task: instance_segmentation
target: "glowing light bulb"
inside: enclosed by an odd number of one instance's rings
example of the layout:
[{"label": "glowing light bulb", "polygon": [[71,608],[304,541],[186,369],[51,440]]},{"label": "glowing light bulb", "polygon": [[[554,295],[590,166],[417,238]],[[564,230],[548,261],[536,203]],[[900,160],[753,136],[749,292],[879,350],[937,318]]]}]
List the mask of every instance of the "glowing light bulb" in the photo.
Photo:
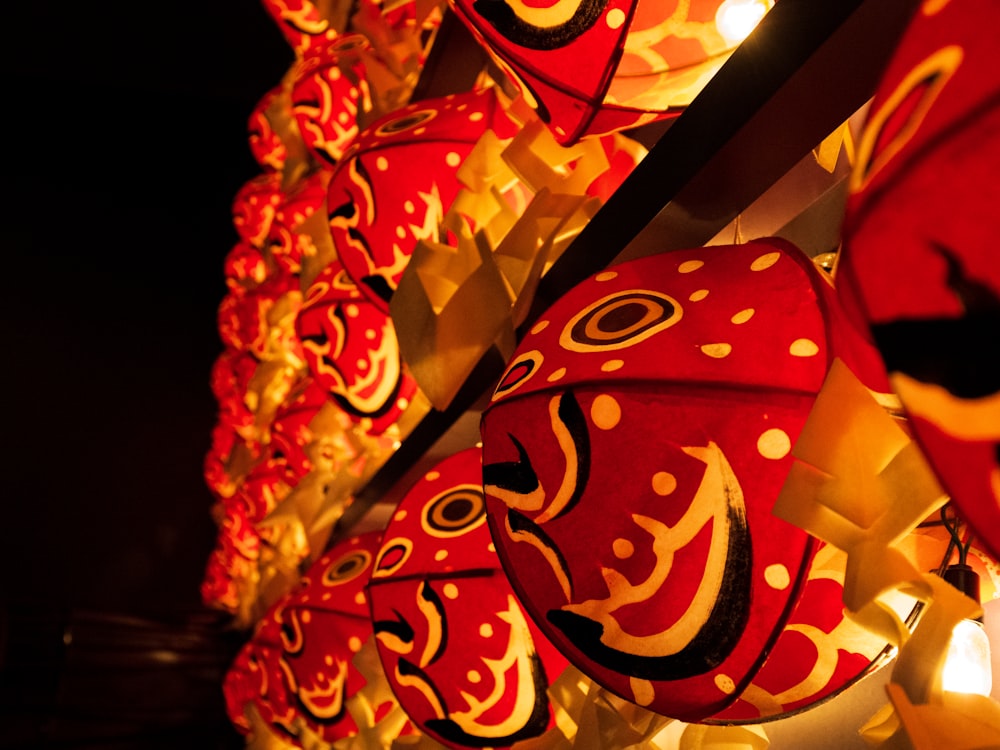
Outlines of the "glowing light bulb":
[{"label": "glowing light bulb", "polygon": [[725,0],[719,7],[716,13],[715,22],[718,30],[722,37],[730,44],[735,46],[741,43],[753,30],[773,5],[773,0]]},{"label": "glowing light bulb", "polygon": [[977,694],[989,696],[992,689],[991,658],[989,641],[981,623],[973,620],[963,620],[954,628],[948,651],[942,676],[942,687],[945,691]]}]

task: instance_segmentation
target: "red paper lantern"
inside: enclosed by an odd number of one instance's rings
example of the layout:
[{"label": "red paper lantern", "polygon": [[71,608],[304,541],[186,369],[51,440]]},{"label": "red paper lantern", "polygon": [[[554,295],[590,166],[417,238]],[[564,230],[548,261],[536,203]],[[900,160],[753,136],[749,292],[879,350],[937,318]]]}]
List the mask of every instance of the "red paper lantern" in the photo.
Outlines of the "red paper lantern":
[{"label": "red paper lantern", "polygon": [[992,25],[998,9],[987,0],[923,5],[912,20],[885,73],[873,100],[861,142],[844,224],[844,246],[836,271],[837,286],[859,329],[869,330],[884,358],[916,438],[962,516],[969,522],[981,544],[1000,560],[1000,372],[995,363],[1000,335],[1000,263],[993,245],[996,204],[995,178],[1000,164],[1000,75],[996,66]]},{"label": "red paper lantern", "polygon": [[271,114],[280,104],[285,94],[284,85],[279,85],[266,92],[253,109],[247,123],[248,145],[252,156],[261,168],[268,171],[280,172],[284,169],[288,156],[288,149],[282,137],[282,133],[271,124]]},{"label": "red paper lantern", "polygon": [[358,726],[347,709],[347,700],[365,686],[365,679],[351,660],[373,633],[365,590],[379,543],[380,532],[368,532],[348,539],[336,545],[312,565],[298,586],[269,609],[234,664],[234,669],[245,672],[253,666],[264,674],[248,682],[260,688],[250,698],[245,675],[236,675],[225,682],[230,715],[239,727],[242,708],[248,700],[279,736],[298,744],[304,727],[328,744],[357,733]]},{"label": "red paper lantern", "polygon": [[[664,715],[690,721],[708,720],[738,700],[769,659],[783,658],[774,645],[791,617],[805,617],[823,629],[843,618],[839,586],[804,607],[797,605],[818,541],[770,514],[791,463],[791,450],[834,357],[841,357],[868,387],[887,389],[878,355],[843,322],[828,278],[792,245],[780,240],[760,240],[743,245],[675,251],[614,266],[572,289],[534,325],[506,370],[482,419],[485,488],[491,529],[501,560],[520,597],[543,631],[578,668],[614,693]],[[843,687],[844,671],[838,668],[830,681],[810,686],[805,695],[813,701]],[[821,658],[853,662],[853,677],[870,665],[838,647]]]},{"label": "red paper lantern", "polygon": [[325,211],[327,186],[332,172],[326,169],[318,169],[297,181],[283,196],[281,201],[276,205],[272,221],[269,227],[264,244],[266,256],[275,272],[296,277],[300,274],[304,258],[316,254],[316,239],[307,231],[308,221],[314,214]]},{"label": "red paper lantern", "polygon": [[356,53],[358,49],[369,47],[367,40],[358,33],[339,37],[324,47],[312,50],[307,58],[296,67],[291,90],[291,107],[303,141],[310,153],[322,163],[332,165],[337,163],[354,140],[359,130],[358,117],[370,108],[370,95],[363,65]]},{"label": "red paper lantern", "polygon": [[210,447],[203,458],[203,477],[208,488],[218,498],[231,496],[235,490],[235,484],[228,473],[226,464],[235,446],[239,440],[239,436],[231,426],[220,421],[213,427]]},{"label": "red paper lantern", "polygon": [[324,46],[338,37],[337,26],[330,17],[330,10],[336,11],[336,6],[326,3],[317,4],[308,0],[262,0],[264,8],[276,24],[289,45],[297,55],[303,55],[311,49]]},{"label": "red paper lantern", "polygon": [[[559,3],[523,3],[510,0],[450,0],[449,4],[522,91],[561,144],[571,144],[586,136],[618,131],[680,114],[772,3],[767,0],[694,0],[687,2],[638,2],[634,0],[581,0]],[[736,5],[735,14],[749,20],[736,31],[730,9]]]},{"label": "red paper lantern", "polygon": [[504,111],[493,87],[410,104],[364,129],[338,165],[330,181],[327,201],[331,234],[339,259],[362,293],[382,312],[389,313],[389,302],[418,239],[438,239],[438,224],[461,187],[456,171],[485,131],[493,130],[502,138],[514,136],[514,125]]},{"label": "red paper lantern", "polygon": [[258,365],[258,360],[245,350],[233,348],[226,348],[216,358],[210,374],[210,386],[218,404],[218,418],[220,423],[230,427],[245,440],[251,440],[256,434],[253,413],[246,404],[245,398],[248,386]]},{"label": "red paper lantern", "polygon": [[251,732],[251,724],[248,718],[248,709],[252,706],[263,722],[285,740],[292,740],[298,735],[294,722],[297,714],[281,672],[281,620],[274,616],[277,606],[269,611],[267,616],[256,624],[251,639],[241,648],[226,674],[223,684],[223,693],[228,716],[236,728],[245,734]]},{"label": "red paper lantern", "polygon": [[221,516],[217,518],[218,528],[215,546],[209,556],[200,590],[202,601],[208,606],[236,614],[249,583],[255,579],[260,554],[261,538],[255,526],[248,518],[244,507],[237,503],[222,502],[214,508]]},{"label": "red paper lantern", "polygon": [[239,240],[231,249],[224,259],[223,270],[227,286],[231,290],[238,292],[251,290],[264,281],[268,274],[267,264],[260,249],[243,240]]},{"label": "red paper lantern", "polygon": [[300,381],[278,409],[270,427],[269,438],[269,446],[272,459],[279,465],[287,483],[294,485],[314,468],[305,448],[316,438],[309,425],[319,412],[330,400],[328,394],[312,378],[307,376]]},{"label": "red paper lantern", "polygon": [[263,673],[256,655],[250,648],[243,647],[230,665],[223,680],[223,695],[226,714],[233,725],[243,734],[250,734],[251,725],[246,714],[246,707],[251,704],[254,698],[262,692]]},{"label": "red paper lantern", "polygon": [[240,507],[250,522],[256,524],[261,522],[288,494],[293,486],[286,482],[287,476],[282,465],[275,461],[268,446],[264,450],[261,456],[238,485],[233,496],[224,500],[228,515],[230,505],[235,505]]},{"label": "red paper lantern", "polygon": [[282,188],[282,174],[277,172],[265,172],[250,179],[241,186],[234,197],[232,205],[233,226],[240,238],[255,247],[261,248],[268,233],[276,211],[283,199]]},{"label": "red paper lantern", "polygon": [[273,348],[274,340],[281,337],[281,333],[269,320],[269,314],[278,302],[290,294],[301,296],[298,279],[290,274],[280,273],[272,275],[251,290],[233,289],[224,295],[217,312],[217,321],[220,338],[225,345],[235,350],[252,353],[259,360],[267,359]]},{"label": "red paper lantern", "polygon": [[335,261],[324,269],[307,291],[306,298],[296,321],[296,329],[310,374],[342,407],[356,423],[365,423],[368,434],[379,435],[396,422],[416,392],[416,383],[403,365],[391,318],[364,297],[339,263]]},{"label": "red paper lantern", "polygon": [[486,523],[480,448],[470,448],[441,461],[408,491],[383,535],[384,540],[375,562],[369,589],[372,616],[383,669],[403,709],[423,732],[450,747],[506,747],[518,740],[540,736],[553,722],[546,689],[567,665],[565,660],[526,617],[501,569]]}]

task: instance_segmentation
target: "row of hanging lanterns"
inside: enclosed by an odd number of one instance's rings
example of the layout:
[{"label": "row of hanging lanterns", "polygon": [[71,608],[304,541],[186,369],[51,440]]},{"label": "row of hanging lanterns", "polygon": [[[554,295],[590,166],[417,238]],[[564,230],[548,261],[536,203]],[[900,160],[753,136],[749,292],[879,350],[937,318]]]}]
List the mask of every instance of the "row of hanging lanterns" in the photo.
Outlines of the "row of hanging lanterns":
[{"label": "row of hanging lanterns", "polygon": [[[678,115],[771,6],[754,0],[663,4],[604,0],[534,5],[509,2],[363,2],[347,7],[305,0],[262,0],[296,57],[280,84],[265,93],[248,120],[248,145],[261,170],[233,197],[234,244],[223,265],[227,288],[216,319],[223,347],[210,376],[219,411],[204,469],[220,534],[201,585],[204,602],[229,612],[248,637],[223,686],[231,719],[253,747],[767,748],[765,724],[817,707],[898,656],[887,707],[865,730],[886,747],[911,740],[928,707],[965,719],[971,740],[1000,736],[1000,704],[986,697],[954,699],[939,678],[952,624],[982,612],[979,603],[905,562],[901,549],[950,498],[966,529],[918,554],[921,563],[958,545],[964,580],[979,572],[987,599],[996,589],[1000,491],[995,383],[977,359],[997,321],[1000,279],[982,240],[987,191],[961,192],[965,219],[941,219],[941,195],[999,162],[995,76],[968,73],[987,47],[968,9],[930,2],[918,12],[876,96],[853,180],[841,262],[832,276],[783,239],[660,253],[600,271],[562,297],[516,342],[536,282],[645,153],[623,130]],[[481,443],[447,457],[408,488],[384,528],[337,537],[332,532],[358,492],[431,408],[445,408],[480,353],[497,347],[508,363],[481,418]],[[445,12],[464,22],[497,67],[466,92],[409,101]],[[900,293],[891,264],[886,231],[910,241],[922,286]],[[925,223],[897,227],[897,205],[933,205]],[[894,590],[911,596],[915,608],[887,607],[878,597]],[[916,309],[931,316],[918,341],[904,322]],[[953,170],[927,192],[944,162]],[[921,606],[935,615],[904,624]]]}]

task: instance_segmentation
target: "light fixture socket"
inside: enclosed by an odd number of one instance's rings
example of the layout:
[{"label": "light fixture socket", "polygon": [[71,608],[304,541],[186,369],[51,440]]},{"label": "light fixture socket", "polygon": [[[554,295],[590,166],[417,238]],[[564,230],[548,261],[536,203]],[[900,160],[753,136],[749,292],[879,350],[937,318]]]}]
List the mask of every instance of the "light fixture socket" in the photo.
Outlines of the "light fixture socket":
[{"label": "light fixture socket", "polygon": [[[945,580],[964,594],[980,604],[980,577],[968,564],[960,563],[949,565],[942,576]],[[973,619],[979,622],[983,622],[982,616]]]}]

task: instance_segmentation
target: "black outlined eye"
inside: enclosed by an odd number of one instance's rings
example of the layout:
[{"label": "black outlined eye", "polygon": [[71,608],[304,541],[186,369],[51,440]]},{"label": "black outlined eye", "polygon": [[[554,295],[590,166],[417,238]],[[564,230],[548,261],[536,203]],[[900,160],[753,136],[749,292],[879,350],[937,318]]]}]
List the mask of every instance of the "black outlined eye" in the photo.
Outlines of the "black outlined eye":
[{"label": "black outlined eye", "polygon": [[437,113],[435,110],[425,109],[427,110],[420,110],[400,116],[380,126],[376,130],[376,135],[380,136],[393,135],[412,129],[433,119]]},{"label": "black outlined eye", "polygon": [[565,349],[578,352],[608,351],[630,347],[676,324],[682,318],[682,309],[679,303],[667,295],[645,290],[630,290],[608,296],[590,305],[573,317],[560,334],[560,343]]},{"label": "black outlined eye", "polygon": [[544,361],[544,357],[540,351],[534,350],[523,354],[511,363],[495,390],[492,401],[515,390],[533,377],[538,371]]},{"label": "black outlined eye", "polygon": [[411,554],[413,547],[412,541],[405,538],[396,538],[384,543],[377,557],[372,575],[373,578],[385,577],[393,574],[404,564]]},{"label": "black outlined eye", "polygon": [[557,0],[541,7],[518,2],[513,6],[502,0],[476,0],[472,7],[502,36],[517,45],[536,50],[553,50],[570,44],[592,27],[605,10],[608,0]]},{"label": "black outlined eye", "polygon": [[482,489],[476,486],[466,485],[451,489],[431,500],[424,508],[422,519],[422,527],[430,535],[441,538],[457,536],[477,527],[485,521],[485,505]]},{"label": "black outlined eye", "polygon": [[339,558],[330,565],[323,574],[323,584],[330,586],[342,585],[353,580],[366,571],[373,560],[370,552],[364,550],[356,550],[348,553]]}]

